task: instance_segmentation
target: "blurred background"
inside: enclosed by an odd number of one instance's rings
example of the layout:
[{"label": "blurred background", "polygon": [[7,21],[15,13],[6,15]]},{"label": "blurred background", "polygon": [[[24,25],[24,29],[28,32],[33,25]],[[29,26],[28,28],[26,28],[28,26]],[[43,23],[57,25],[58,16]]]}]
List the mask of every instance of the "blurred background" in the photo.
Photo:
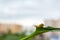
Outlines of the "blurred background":
[{"label": "blurred background", "polygon": [[[18,40],[23,37],[25,37],[25,36],[30,34],[35,31],[36,27],[35,29],[34,25],[42,24],[41,23],[45,24],[45,27],[50,26],[57,28],[60,28],[60,0],[0,0],[0,40]],[[54,31],[52,32],[48,32],[41,35],[39,35],[30,39],[31,40],[60,40],[60,32],[58,31]]]}]

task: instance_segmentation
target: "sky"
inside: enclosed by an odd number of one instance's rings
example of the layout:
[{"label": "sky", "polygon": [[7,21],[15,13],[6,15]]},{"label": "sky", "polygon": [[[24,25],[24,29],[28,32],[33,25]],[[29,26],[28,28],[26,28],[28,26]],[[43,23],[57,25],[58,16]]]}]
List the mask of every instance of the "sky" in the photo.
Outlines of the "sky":
[{"label": "sky", "polygon": [[[56,18],[60,17],[60,0],[0,0],[0,20],[1,22],[16,22],[17,21],[18,22],[19,21],[21,23],[25,25],[31,25],[37,23],[38,24],[38,23],[41,23],[43,21],[43,19]],[[32,21],[31,20],[32,20]],[[41,21],[42,20],[42,21]],[[32,22],[32,23],[31,23]]]},{"label": "sky", "polygon": [[0,0],[0,19],[17,19],[29,17],[35,17],[39,18],[37,17],[44,18],[55,18],[60,16],[59,13],[60,15],[60,4],[59,6],[60,2],[59,0]]}]

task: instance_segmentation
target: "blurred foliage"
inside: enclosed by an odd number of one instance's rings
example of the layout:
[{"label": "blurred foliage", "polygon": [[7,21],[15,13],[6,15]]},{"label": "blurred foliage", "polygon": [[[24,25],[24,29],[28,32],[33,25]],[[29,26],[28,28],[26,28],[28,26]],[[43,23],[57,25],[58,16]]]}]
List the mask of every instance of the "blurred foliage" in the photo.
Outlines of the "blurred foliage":
[{"label": "blurred foliage", "polygon": [[[26,35],[26,31],[21,33],[17,33],[13,34],[9,31],[9,32],[5,34],[5,33],[1,35],[3,36],[0,36],[0,40],[20,40],[20,39],[25,37]],[[32,38],[28,39],[31,40],[32,40]]]},{"label": "blurred foliage", "polygon": [[1,37],[0,35],[0,40],[19,40],[27,35],[24,34],[27,32],[19,33],[21,34],[18,33],[14,34],[10,33],[10,30],[9,33],[5,34],[4,33]]}]

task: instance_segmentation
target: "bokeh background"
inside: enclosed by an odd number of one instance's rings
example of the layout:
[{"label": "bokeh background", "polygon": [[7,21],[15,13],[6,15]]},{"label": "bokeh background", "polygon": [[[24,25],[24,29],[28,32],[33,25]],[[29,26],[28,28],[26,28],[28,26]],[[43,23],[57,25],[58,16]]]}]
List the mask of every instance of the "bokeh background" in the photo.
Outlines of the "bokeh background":
[{"label": "bokeh background", "polygon": [[[45,24],[45,26],[52,26],[52,27],[57,27],[60,28],[60,0],[0,0],[0,34],[1,34],[1,36],[2,36],[3,34],[6,35],[7,34],[8,36],[6,36],[3,38],[3,36],[1,40],[4,40],[5,37],[5,40],[8,40],[8,39],[11,40],[11,37],[14,37],[12,40],[18,40],[19,39],[19,37],[12,36],[12,34],[18,33],[20,37],[21,36],[22,38],[23,34],[24,34],[25,37],[25,34],[28,35],[31,33],[35,31],[35,28],[34,25],[37,25],[42,23]],[[60,40],[60,32],[59,31],[50,32],[42,34],[42,36],[39,35],[36,37],[36,39],[35,39],[35,37],[29,40]],[[11,31],[11,33],[13,33],[11,34],[8,32]],[[22,35],[19,34],[22,33]],[[24,32],[24,33],[21,32]],[[17,39],[14,38],[17,38]],[[27,32],[25,33],[25,32]],[[55,34],[53,35],[53,34]],[[8,33],[8,34],[7,33]],[[11,36],[10,36],[11,35]],[[0,37],[1,38],[1,37]]]}]

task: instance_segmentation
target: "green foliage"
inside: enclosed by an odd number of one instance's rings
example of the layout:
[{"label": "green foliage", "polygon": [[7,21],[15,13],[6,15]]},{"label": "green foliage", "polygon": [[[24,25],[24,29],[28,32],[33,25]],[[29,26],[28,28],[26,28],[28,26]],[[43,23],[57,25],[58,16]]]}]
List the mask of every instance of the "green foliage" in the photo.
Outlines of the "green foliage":
[{"label": "green foliage", "polygon": [[48,32],[54,30],[60,30],[60,28],[54,28],[49,26],[44,28],[43,26],[45,25],[42,24],[38,26],[36,26],[36,31],[30,35],[25,37],[19,40],[28,40],[33,37],[37,35],[42,34],[46,32]]},{"label": "green foliage", "polygon": [[7,34],[3,34],[3,36],[0,36],[0,40],[18,40],[26,36],[25,33],[25,32],[21,34],[15,33],[17,34],[11,34],[10,32]]}]

